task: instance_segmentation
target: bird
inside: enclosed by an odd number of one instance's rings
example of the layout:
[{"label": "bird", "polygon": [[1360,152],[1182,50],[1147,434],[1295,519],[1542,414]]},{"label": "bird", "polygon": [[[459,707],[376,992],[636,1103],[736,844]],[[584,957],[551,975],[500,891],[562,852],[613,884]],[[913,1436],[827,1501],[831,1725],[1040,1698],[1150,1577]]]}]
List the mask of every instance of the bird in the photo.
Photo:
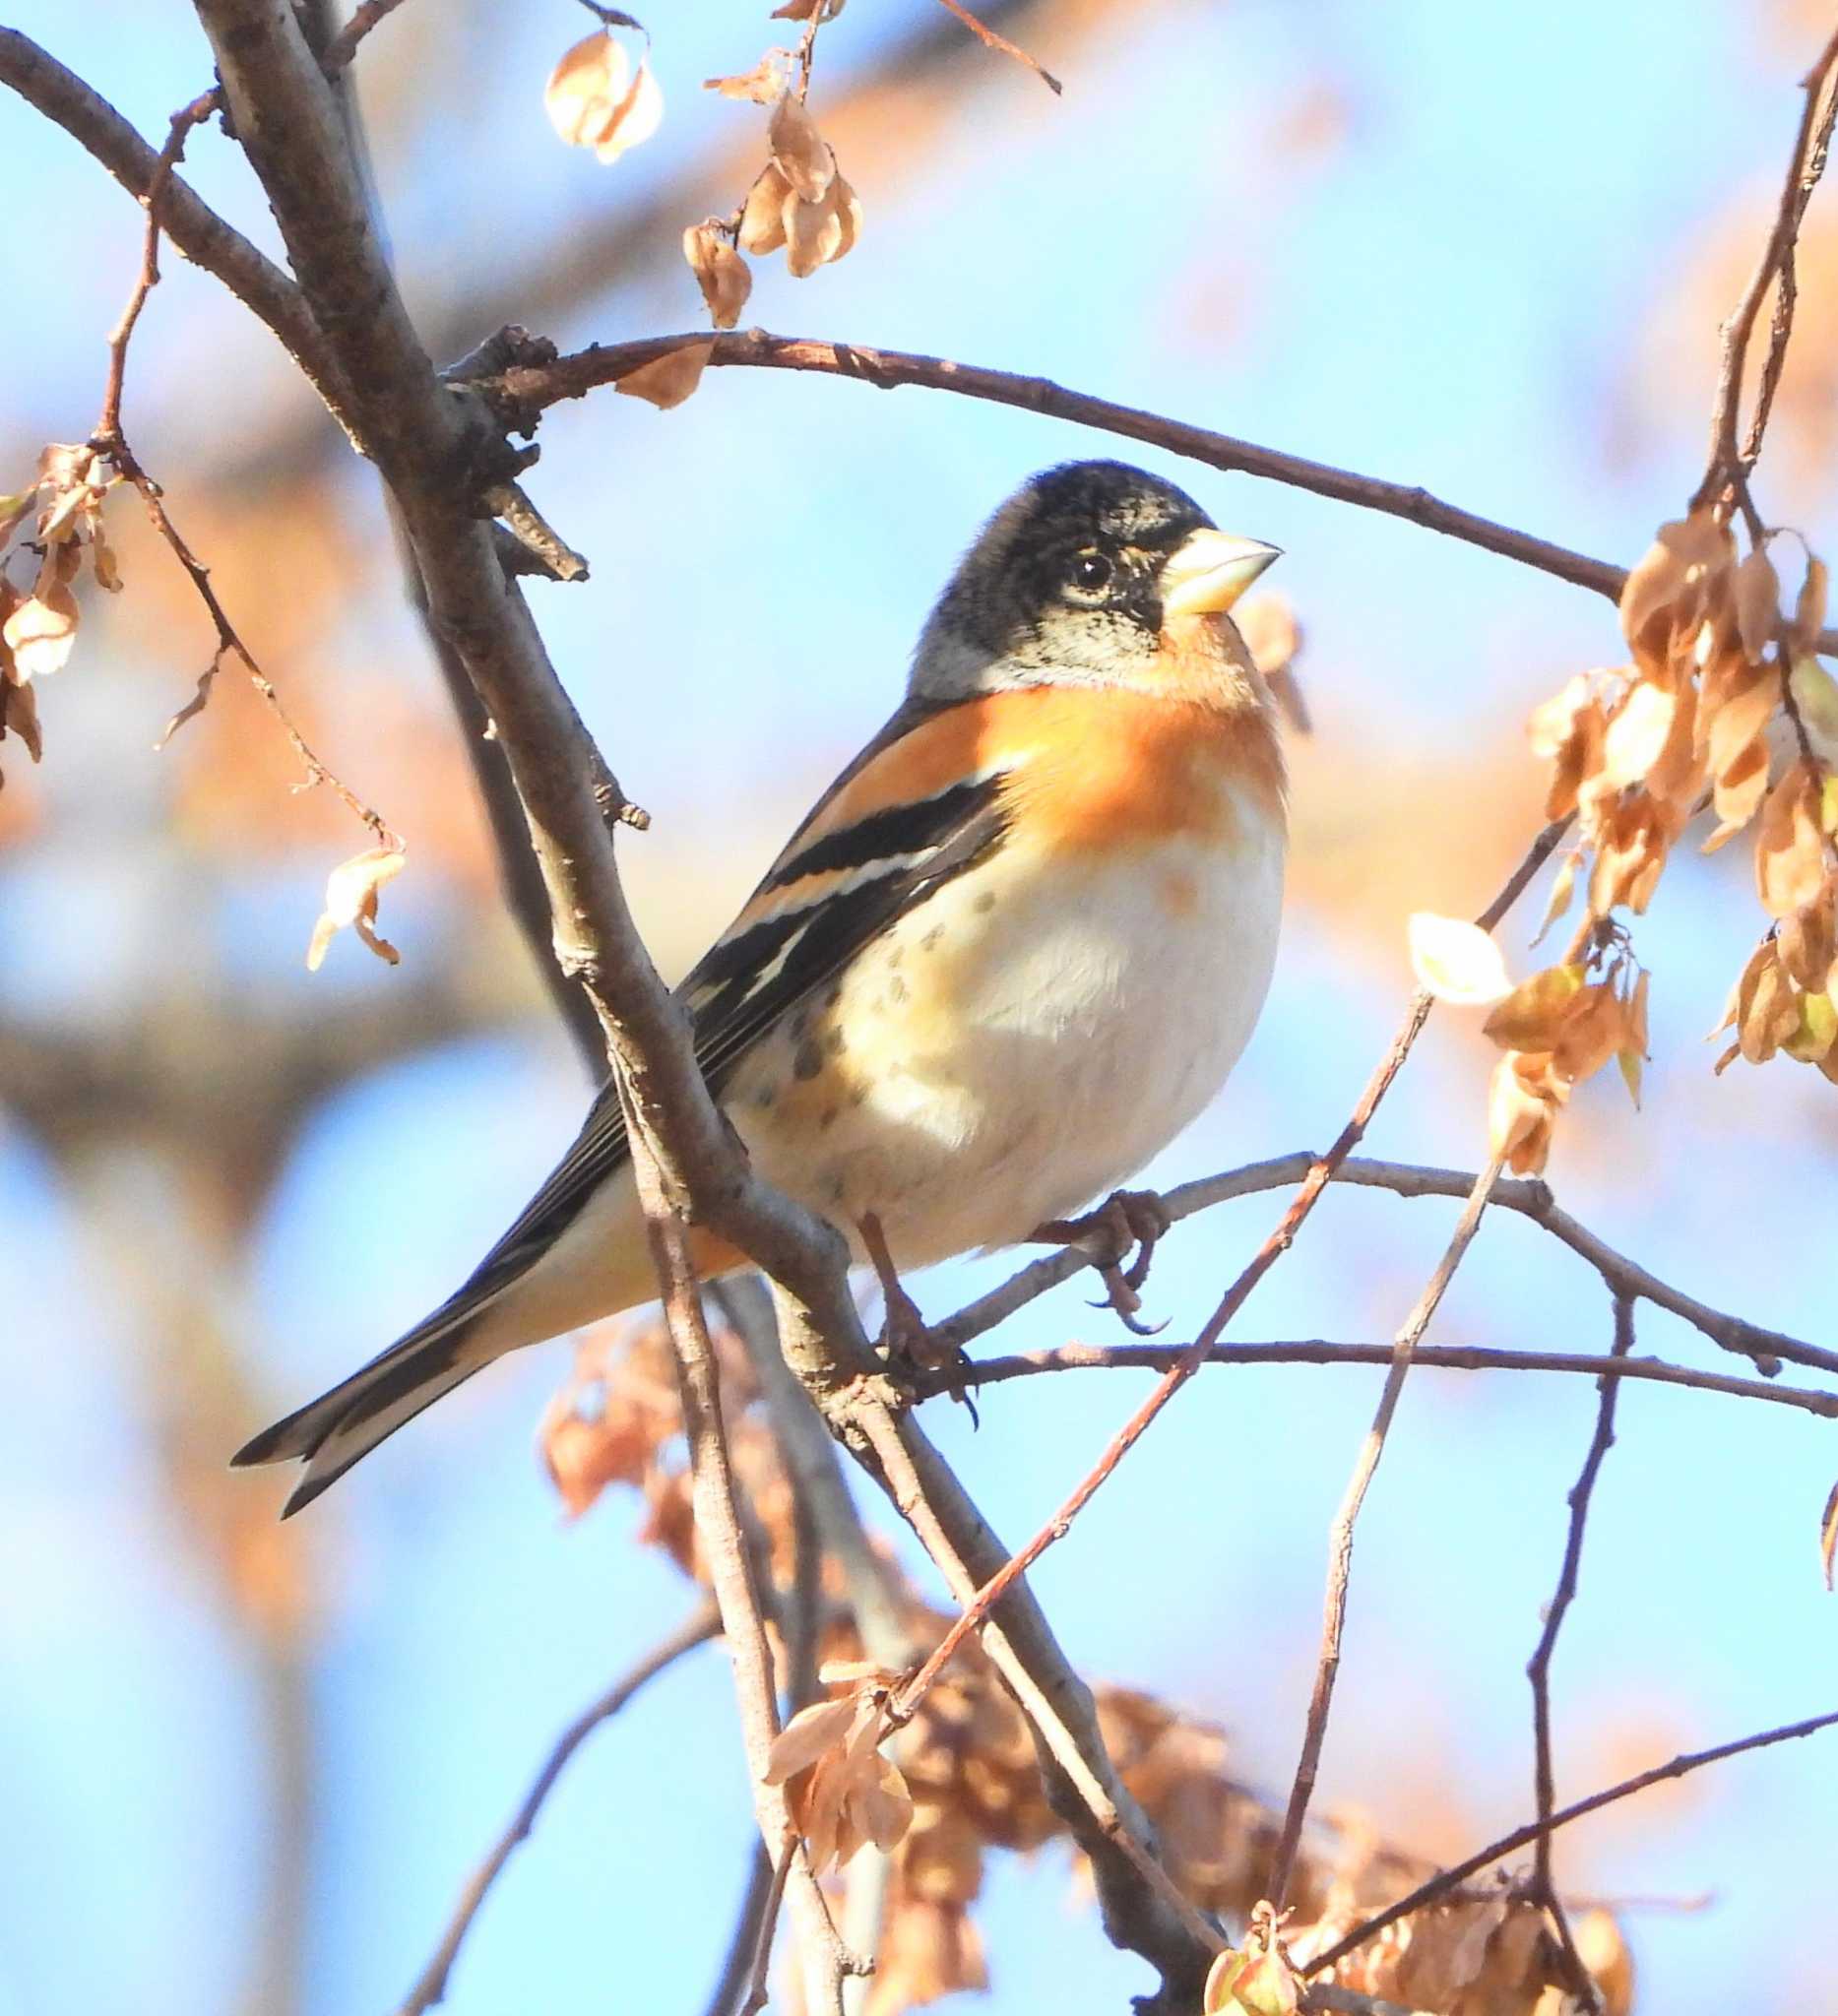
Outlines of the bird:
[{"label": "bird", "polygon": [[[1125,1314],[1161,1221],[1121,1184],[1196,1117],[1223,1086],[1261,1012],[1276,959],[1287,837],[1287,785],[1274,705],[1230,611],[1279,549],[1220,531],[1187,493],[1118,461],[1081,461],[1037,473],[1001,505],[963,557],[921,629],[901,704],[800,822],[735,918],[679,985],[703,1077],[760,1174],[834,1224],[882,1280],[895,1342],[923,1333],[900,1276],[960,1253],[1082,1235]],[[465,1283],[420,1323],[341,1384],[253,1438],[234,1464],[304,1463],[283,1516],[297,1512],[419,1412],[501,1355],[655,1298],[657,1291],[616,1086],[605,1085],[565,1156]],[[746,1265],[744,1255],[692,1226],[689,1256],[703,1279]],[[1127,1278],[1115,1264],[1136,1240],[1141,1254]]]}]

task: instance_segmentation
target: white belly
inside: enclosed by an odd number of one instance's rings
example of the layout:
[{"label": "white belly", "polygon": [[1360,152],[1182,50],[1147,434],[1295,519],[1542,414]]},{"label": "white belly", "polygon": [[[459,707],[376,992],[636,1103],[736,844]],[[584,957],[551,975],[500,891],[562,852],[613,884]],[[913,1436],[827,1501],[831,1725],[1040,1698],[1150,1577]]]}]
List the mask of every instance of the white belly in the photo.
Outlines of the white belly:
[{"label": "white belly", "polygon": [[899,1267],[915,1268],[974,1247],[1012,1244],[1124,1181],[1202,1110],[1219,1089],[1245,1044],[1265,996],[1274,959],[1281,904],[1283,838],[1266,820],[1246,817],[1230,851],[1182,838],[1119,864],[1053,867],[1049,896],[1023,863],[999,857],[1000,877],[974,870],[944,886],[744,1063],[724,1101],[764,1174],[856,1235],[859,1219],[875,1213]]}]

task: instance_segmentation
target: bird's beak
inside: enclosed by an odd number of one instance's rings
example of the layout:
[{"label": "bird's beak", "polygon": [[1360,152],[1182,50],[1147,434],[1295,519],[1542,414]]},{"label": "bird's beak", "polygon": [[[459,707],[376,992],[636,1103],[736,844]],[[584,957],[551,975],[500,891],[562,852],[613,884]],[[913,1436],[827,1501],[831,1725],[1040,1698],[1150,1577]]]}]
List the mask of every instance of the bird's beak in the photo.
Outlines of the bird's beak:
[{"label": "bird's beak", "polygon": [[1160,578],[1165,620],[1179,617],[1219,614],[1229,611],[1244,592],[1280,554],[1280,549],[1262,542],[1204,528],[1193,532],[1164,564]]}]

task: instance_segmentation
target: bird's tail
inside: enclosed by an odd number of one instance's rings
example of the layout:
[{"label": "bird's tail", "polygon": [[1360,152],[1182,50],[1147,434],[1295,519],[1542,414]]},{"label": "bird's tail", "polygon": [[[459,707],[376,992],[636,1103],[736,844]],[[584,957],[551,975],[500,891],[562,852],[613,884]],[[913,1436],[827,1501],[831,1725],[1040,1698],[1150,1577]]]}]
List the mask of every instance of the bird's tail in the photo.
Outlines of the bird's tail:
[{"label": "bird's tail", "polygon": [[470,1306],[445,1306],[349,1378],[254,1437],[230,1459],[238,1467],[304,1458],[305,1472],[284,1506],[283,1518],[301,1510],[386,1438],[487,1362],[495,1353],[465,1348],[480,1311],[475,1301]]}]

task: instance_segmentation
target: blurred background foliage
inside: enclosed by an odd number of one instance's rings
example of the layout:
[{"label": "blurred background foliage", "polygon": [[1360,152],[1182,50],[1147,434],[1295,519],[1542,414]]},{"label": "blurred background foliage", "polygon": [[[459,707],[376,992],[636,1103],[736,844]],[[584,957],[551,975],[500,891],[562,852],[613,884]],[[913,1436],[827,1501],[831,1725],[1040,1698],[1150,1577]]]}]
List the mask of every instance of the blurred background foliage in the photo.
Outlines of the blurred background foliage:
[{"label": "blurred background foliage", "polygon": [[[0,1252],[8,1405],[0,1412],[0,1712],[11,1879],[0,1885],[0,2008],[286,2015],[392,2007],[556,1728],[677,1614],[680,1589],[615,1498],[565,1530],[530,1435],[567,1357],[557,1346],[471,1384],[286,1529],[273,1523],[282,1480],[222,1468],[245,1435],[374,1351],[453,1285],[573,1132],[581,1074],[511,924],[445,695],[408,606],[377,488],[260,328],[172,255],[129,367],[129,433],[310,742],[410,840],[383,920],[405,961],[389,971],[347,937],[312,978],[301,961],[328,868],[366,841],[233,673],[163,754],[151,746],[210,655],[202,609],[128,499],[110,506],[127,593],[87,612],[74,662],[41,695],[46,758],[0,792]],[[855,255],[804,284],[762,261],[748,320],[1011,367],[1433,490],[1588,550],[1629,561],[1700,472],[1718,327],[1760,244],[1824,7],[1741,0],[1470,9],[1435,0],[1013,0],[991,16],[1067,83],[1060,101],[923,0],[860,1],[822,35],[812,102],[867,211]],[[670,414],[605,396],[550,413],[532,486],[594,578],[532,596],[575,699],[654,828],[620,843],[640,921],[672,974],[717,930],[807,800],[894,704],[919,621],[977,520],[1034,467],[1109,448],[1081,430],[934,395],[732,370]],[[1317,733],[1295,751],[1295,866],[1285,953],[1264,1025],[1222,1106],[1155,1166],[1162,1180],[1328,1140],[1389,1035],[1407,987],[1403,916],[1482,903],[1539,821],[1523,715],[1571,671],[1620,654],[1610,604],[1402,524],[1162,460],[1224,524],[1282,544]],[[697,89],[788,36],[732,3],[649,16],[667,110],[661,134],[609,170],[554,143],[540,108],[547,67],[585,26],[566,1],[412,0],[365,43],[355,74],[396,257],[432,351],[454,356],[505,319],[576,344],[695,325],[680,228],[738,201],[761,154],[762,113]],[[1584,1382],[1417,1373],[1365,1523],[1322,1794],[1424,1855],[1452,1857],[1532,1807],[1525,1679],[1594,1396]],[[1838,1624],[1813,1544],[1835,1445],[1812,1419],[1648,1386],[1627,1391],[1556,1672],[1559,1796],[1828,1702]],[[1036,1576],[1079,1664],[1219,1719],[1248,1782],[1287,1786],[1316,1643],[1323,1537],[1380,1374],[1299,1368],[1209,1373]],[[1565,1205],[1668,1280],[1765,1324],[1830,1339],[1833,1088],[1787,1066],[1712,1078],[1702,1038],[1757,929],[1740,850],[1676,865],[1636,942],[1655,975],[1646,1110],[1602,1081],[1578,1095],[1551,1171]],[[586,1752],[494,1899],[452,1983],[453,2009],[700,2005],[744,1876],[749,1823],[720,1654],[699,1654]],[[1652,2010],[1829,2007],[1829,1753],[1805,1746],[1744,1758],[1566,1835],[1558,1873],[1578,1893],[1714,1900],[1624,1915]],[[141,214],[71,143],[6,98],[0,490],[94,421],[109,327],[138,263]],[[1243,1337],[1388,1337],[1442,1241],[1453,1207],[1338,1195],[1236,1326]],[[1094,1375],[1006,1386],[935,1429],[1000,1529],[1018,1540],[1087,1466],[1135,1385]],[[1822,196],[1802,239],[1800,324],[1758,486],[1765,514],[1836,545],[1838,201]],[[1109,1949],[1052,1851],[993,1867],[982,1912],[996,2009],[1118,2006],[1142,1971]],[[185,7],[21,0],[8,12],[155,138],[210,72]],[[1600,1287],[1524,1224],[1489,1224],[1432,1339],[1606,1350]],[[1474,1166],[1490,1045],[1445,1014],[1383,1117],[1374,1153]],[[1185,1226],[1157,1261],[1151,1310],[1184,1335],[1274,1216],[1254,1199]],[[202,131],[184,172],[271,251],[275,233],[239,157]],[[1070,1288],[1011,1325],[1010,1348],[1107,1334]],[[939,1313],[996,1275],[982,1261],[917,1283]],[[1702,1362],[1704,1340],[1643,1310],[1641,1346]]]}]

